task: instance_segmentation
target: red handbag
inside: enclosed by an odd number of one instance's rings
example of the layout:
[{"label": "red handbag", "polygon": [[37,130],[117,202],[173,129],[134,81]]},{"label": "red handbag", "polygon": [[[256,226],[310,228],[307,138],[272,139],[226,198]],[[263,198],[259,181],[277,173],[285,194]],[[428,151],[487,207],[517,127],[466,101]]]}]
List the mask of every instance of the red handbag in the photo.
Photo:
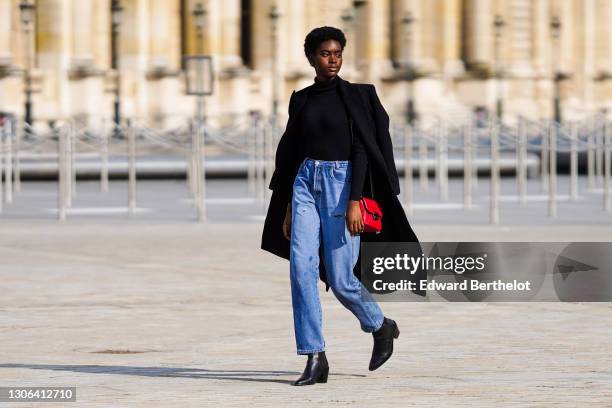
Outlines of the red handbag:
[{"label": "red handbag", "polygon": [[365,197],[361,197],[359,202],[361,213],[362,218],[364,225],[363,233],[374,233],[379,234],[382,230],[382,211],[378,203],[373,199]]},{"label": "red handbag", "polygon": [[[380,206],[374,198],[364,197],[362,197],[359,201],[361,216],[364,226],[362,233],[374,233],[379,234],[382,230],[382,220],[383,214]],[[368,164],[368,171],[370,182],[370,186],[372,194],[372,197],[374,196],[374,190],[372,174],[370,164]],[[352,125],[352,118],[349,118],[349,124],[352,144],[354,140]]]}]

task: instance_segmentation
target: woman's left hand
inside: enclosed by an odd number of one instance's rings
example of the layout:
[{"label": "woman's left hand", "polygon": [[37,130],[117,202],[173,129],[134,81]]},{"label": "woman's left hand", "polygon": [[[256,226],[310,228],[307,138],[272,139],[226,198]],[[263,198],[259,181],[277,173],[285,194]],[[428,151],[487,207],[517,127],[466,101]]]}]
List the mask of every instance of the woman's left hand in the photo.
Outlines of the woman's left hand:
[{"label": "woman's left hand", "polygon": [[349,200],[348,205],[346,217],[347,226],[351,235],[355,236],[360,234],[363,230],[364,226],[359,205],[359,201]]}]

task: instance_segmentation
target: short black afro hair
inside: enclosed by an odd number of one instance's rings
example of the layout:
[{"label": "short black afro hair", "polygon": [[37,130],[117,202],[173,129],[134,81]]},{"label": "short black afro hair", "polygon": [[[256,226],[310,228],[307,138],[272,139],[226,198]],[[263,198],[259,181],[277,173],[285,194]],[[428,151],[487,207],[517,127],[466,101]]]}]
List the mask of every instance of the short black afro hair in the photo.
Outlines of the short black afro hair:
[{"label": "short black afro hair", "polygon": [[314,29],[308,33],[305,39],[304,46],[304,51],[307,58],[310,56],[308,55],[315,53],[320,44],[326,41],[331,40],[335,40],[339,42],[342,49],[343,50],[346,44],[346,38],[344,34],[340,29],[334,27],[326,26],[322,26]]}]

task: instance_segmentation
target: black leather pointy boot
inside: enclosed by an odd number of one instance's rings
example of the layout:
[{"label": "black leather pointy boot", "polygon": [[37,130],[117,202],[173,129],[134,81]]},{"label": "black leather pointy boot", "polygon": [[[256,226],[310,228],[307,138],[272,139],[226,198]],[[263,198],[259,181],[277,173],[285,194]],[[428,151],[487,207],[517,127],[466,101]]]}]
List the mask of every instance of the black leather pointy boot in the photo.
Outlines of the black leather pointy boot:
[{"label": "black leather pointy boot", "polygon": [[325,351],[308,354],[306,366],[303,373],[300,378],[292,384],[298,386],[303,385],[311,385],[317,383],[326,383],[329,370],[328,362],[326,358]]},{"label": "black leather pointy boot", "polygon": [[391,319],[384,317],[384,322],[380,329],[372,333],[374,340],[374,344],[371,359],[369,365],[369,370],[374,371],[386,362],[391,356],[393,352],[393,340],[399,336],[399,330],[396,322]]}]

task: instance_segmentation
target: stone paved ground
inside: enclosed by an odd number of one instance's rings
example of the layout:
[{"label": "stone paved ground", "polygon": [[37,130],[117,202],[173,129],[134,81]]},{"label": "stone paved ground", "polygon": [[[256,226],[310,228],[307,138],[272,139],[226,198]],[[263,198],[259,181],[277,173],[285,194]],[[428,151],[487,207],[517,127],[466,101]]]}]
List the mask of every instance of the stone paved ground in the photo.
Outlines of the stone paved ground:
[{"label": "stone paved ground", "polygon": [[[24,221],[3,219],[0,226],[0,386],[77,386],[77,402],[61,404],[68,407],[242,407],[330,406],[509,407],[612,407],[612,309],[609,303],[499,303],[381,302],[384,312],[398,321],[401,331],[392,359],[374,373],[367,370],[372,344],[371,335],[361,332],[357,321],[330,293],[321,288],[328,359],[331,367],[328,384],[294,388],[290,384],[302,371],[305,357],[295,355],[287,261],[259,250],[260,224],[194,223],[190,222],[140,223],[120,221]],[[463,240],[610,240],[609,228],[556,227],[452,228],[448,226],[419,226],[416,233],[424,241]],[[57,404],[6,403],[2,406],[61,406]]]}]

